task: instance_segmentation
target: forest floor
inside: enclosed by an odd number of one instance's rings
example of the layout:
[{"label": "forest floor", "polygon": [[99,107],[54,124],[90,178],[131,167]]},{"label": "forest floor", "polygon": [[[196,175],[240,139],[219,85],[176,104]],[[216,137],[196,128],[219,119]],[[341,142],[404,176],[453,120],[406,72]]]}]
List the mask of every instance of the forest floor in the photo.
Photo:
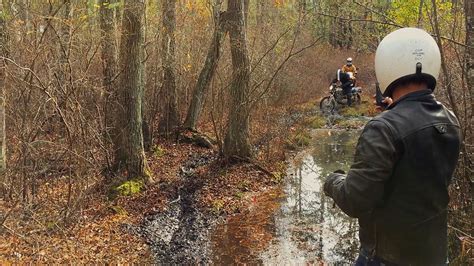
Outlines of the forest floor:
[{"label": "forest floor", "polygon": [[115,263],[194,262],[198,260],[206,262],[208,234],[214,223],[226,217],[240,212],[250,205],[255,204],[260,194],[280,186],[285,175],[287,156],[292,152],[310,144],[310,130],[323,127],[342,128],[361,128],[365,122],[350,117],[373,115],[373,111],[366,102],[359,107],[342,109],[339,115],[324,117],[317,113],[318,100],[286,110],[273,111],[276,123],[272,123],[270,130],[262,121],[261,127],[253,128],[254,143],[258,143],[255,160],[231,164],[222,161],[216,149],[208,149],[191,144],[158,140],[147,156],[150,168],[157,183],[145,185],[139,182],[129,181],[111,191],[99,182],[87,187],[82,198],[74,208],[58,210],[58,206],[66,201],[65,196],[70,180],[65,177],[42,181],[40,188],[44,191],[38,195],[47,195],[32,206],[23,206],[18,203],[0,201],[1,225],[0,262],[21,263],[90,263],[96,262]]}]

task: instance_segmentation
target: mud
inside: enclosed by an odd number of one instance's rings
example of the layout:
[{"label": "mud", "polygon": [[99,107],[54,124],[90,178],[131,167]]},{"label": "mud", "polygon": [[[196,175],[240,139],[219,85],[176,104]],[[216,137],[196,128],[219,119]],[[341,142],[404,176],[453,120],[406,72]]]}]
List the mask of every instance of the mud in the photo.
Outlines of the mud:
[{"label": "mud", "polygon": [[193,155],[181,168],[179,174],[182,180],[182,186],[178,189],[177,198],[170,203],[168,208],[164,211],[145,217],[143,223],[137,227],[128,229],[144,238],[146,242],[150,247],[156,262],[160,264],[207,264],[209,261],[209,232],[213,225],[218,220],[217,216],[208,213],[204,213],[197,208],[196,204],[196,194],[200,189],[204,185],[202,181],[195,177],[194,173],[197,168],[207,164],[216,159],[212,156],[206,155]]},{"label": "mud", "polygon": [[[198,167],[206,165],[217,159],[214,155],[193,154],[181,168],[179,172],[181,186],[177,189],[176,198],[170,202],[166,210],[146,216],[141,225],[134,227],[128,226],[127,230],[142,237],[150,247],[156,263],[161,264],[213,264],[230,263],[271,264],[286,261],[293,263],[334,262],[332,263],[348,262],[353,252],[355,235],[353,221],[347,221],[341,214],[333,211],[329,204],[319,204],[325,200],[320,193],[319,185],[312,187],[307,184],[320,184],[324,171],[335,166],[330,164],[337,163],[348,164],[352,148],[355,144],[355,136],[344,134],[332,134],[326,129],[317,131],[322,136],[316,137],[321,145],[312,147],[301,154],[313,154],[315,165],[305,155],[303,161],[312,166],[310,170],[300,165],[301,158],[289,162],[290,167],[284,193],[276,193],[277,196],[264,196],[264,200],[257,204],[262,206],[245,217],[232,217],[225,223],[223,218],[208,212],[201,211],[197,206],[196,196],[204,185],[203,180],[195,177],[195,172]],[[339,229],[344,228],[348,236],[343,236],[331,231],[332,226],[314,217],[326,217],[337,222]],[[282,123],[290,125],[308,115],[296,112],[288,114]],[[356,118],[343,117],[337,114],[327,116],[327,128],[333,128],[333,121],[340,119],[353,119],[367,121],[366,117]],[[346,246],[341,252],[348,252],[348,257],[337,254],[328,253],[326,249],[335,245]],[[262,240],[254,241],[250,236],[258,232]],[[306,207],[302,208],[302,202],[314,202]],[[288,210],[300,209],[296,213]],[[305,182],[295,182],[304,178]],[[295,189],[299,196],[295,199]],[[317,176],[312,168],[317,169]],[[289,235],[288,228],[293,232]],[[351,148],[345,149],[346,144]],[[294,174],[298,169],[299,175]],[[281,245],[286,247],[281,250]],[[296,202],[297,204],[284,202]]]},{"label": "mud", "polygon": [[357,222],[341,212],[338,208],[334,208],[332,199],[326,197],[322,191],[322,184],[329,173],[337,169],[347,170],[351,163],[355,145],[359,132],[355,130],[318,129],[313,131],[313,144],[289,160],[286,181],[283,187],[283,193],[273,193],[256,199],[255,207],[249,212],[230,217],[225,223],[219,224],[213,232],[212,239],[212,263],[219,265],[239,264],[258,265],[351,265],[358,251],[357,228]]}]

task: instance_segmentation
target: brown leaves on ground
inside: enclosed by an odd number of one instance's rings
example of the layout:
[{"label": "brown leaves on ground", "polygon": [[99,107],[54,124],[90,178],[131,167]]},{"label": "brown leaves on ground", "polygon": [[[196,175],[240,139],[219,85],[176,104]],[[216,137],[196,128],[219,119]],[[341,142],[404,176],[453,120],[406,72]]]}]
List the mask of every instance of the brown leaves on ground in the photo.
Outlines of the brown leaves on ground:
[{"label": "brown leaves on ground", "polygon": [[[179,175],[180,169],[191,157],[197,154],[215,158],[207,164],[197,168],[192,178],[198,179],[203,186],[197,193],[197,200],[200,207],[215,214],[234,214],[245,215],[249,209],[260,205],[259,195],[273,191],[281,183],[285,170],[285,152],[283,144],[288,136],[290,124],[283,124],[281,118],[287,114],[285,110],[275,109],[272,116],[253,117],[256,121],[252,126],[252,142],[258,146],[252,163],[243,162],[231,164],[218,159],[217,151],[185,143],[175,143],[159,139],[147,157],[148,163],[155,182],[136,195],[128,196],[119,196],[113,200],[106,197],[109,193],[104,185],[104,177],[97,172],[76,180],[67,176],[50,176],[38,178],[38,189],[36,198],[29,200],[29,205],[0,201],[0,263],[58,263],[62,264],[111,263],[152,263],[153,259],[149,249],[142,239],[123,230],[124,225],[131,224],[138,225],[145,215],[166,209],[169,203],[177,198],[179,188],[184,182]],[[266,208],[260,212],[260,218],[248,217],[250,219],[260,219],[262,226],[256,227],[249,226],[248,233],[256,232],[256,238],[252,238],[251,243],[241,243],[250,248],[264,248],[270,239],[262,228],[275,208]]]},{"label": "brown leaves on ground", "polygon": [[[139,238],[123,232],[120,228],[121,224],[135,222],[134,218],[124,214],[113,211],[109,206],[109,202],[96,197],[93,202],[78,214],[74,221],[67,224],[59,220],[48,220],[48,218],[58,218],[50,213],[44,213],[42,207],[31,207],[18,208],[12,216],[6,220],[4,225],[0,230],[2,240],[0,244],[0,263],[53,263],[64,264],[75,263],[84,264],[100,262],[115,263],[121,263],[140,262],[145,263],[150,262],[150,255],[147,247]],[[1,211],[11,208],[4,202],[0,202]]]}]

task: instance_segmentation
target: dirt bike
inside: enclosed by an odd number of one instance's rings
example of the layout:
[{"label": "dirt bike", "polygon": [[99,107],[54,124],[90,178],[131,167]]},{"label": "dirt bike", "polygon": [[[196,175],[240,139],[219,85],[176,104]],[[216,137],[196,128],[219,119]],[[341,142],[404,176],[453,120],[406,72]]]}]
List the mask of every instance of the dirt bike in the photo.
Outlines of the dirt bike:
[{"label": "dirt bike", "polygon": [[[347,98],[345,94],[344,96],[343,90],[341,86],[334,83],[329,88],[330,95],[323,98],[320,102],[320,110],[324,113],[330,113],[335,110],[337,105],[347,105]],[[362,93],[362,87],[353,87],[350,95],[352,98],[352,105],[359,105],[361,102],[361,98],[360,94]]]}]

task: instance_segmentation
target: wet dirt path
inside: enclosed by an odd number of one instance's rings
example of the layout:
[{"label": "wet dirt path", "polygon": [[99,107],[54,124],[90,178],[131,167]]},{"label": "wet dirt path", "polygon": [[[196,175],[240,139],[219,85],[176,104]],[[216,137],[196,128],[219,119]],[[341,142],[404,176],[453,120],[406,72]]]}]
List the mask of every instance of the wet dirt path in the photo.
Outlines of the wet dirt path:
[{"label": "wet dirt path", "polygon": [[321,129],[314,132],[313,143],[310,147],[299,153],[289,162],[288,175],[283,189],[271,191],[264,195],[254,199],[254,205],[248,211],[228,219],[226,223],[218,225],[211,235],[211,262],[218,265],[240,264],[291,265],[318,264],[322,263],[335,264],[350,264],[356,255],[358,249],[357,230],[357,221],[348,217],[333,205],[333,201],[323,194],[322,185],[327,174],[337,169],[348,170],[353,157],[354,149],[360,132],[356,130],[349,131],[345,130]]},{"label": "wet dirt path", "polygon": [[150,247],[156,263],[168,265],[209,264],[209,260],[210,230],[219,217],[202,212],[197,206],[196,195],[203,185],[202,180],[194,177],[194,171],[199,167],[209,163],[216,159],[211,156],[204,156],[197,154],[182,166],[179,174],[181,178],[182,184],[178,191],[176,199],[172,201],[167,209],[161,212],[145,217],[143,223],[136,227],[131,229],[132,232],[139,235],[144,238],[146,242]]}]

